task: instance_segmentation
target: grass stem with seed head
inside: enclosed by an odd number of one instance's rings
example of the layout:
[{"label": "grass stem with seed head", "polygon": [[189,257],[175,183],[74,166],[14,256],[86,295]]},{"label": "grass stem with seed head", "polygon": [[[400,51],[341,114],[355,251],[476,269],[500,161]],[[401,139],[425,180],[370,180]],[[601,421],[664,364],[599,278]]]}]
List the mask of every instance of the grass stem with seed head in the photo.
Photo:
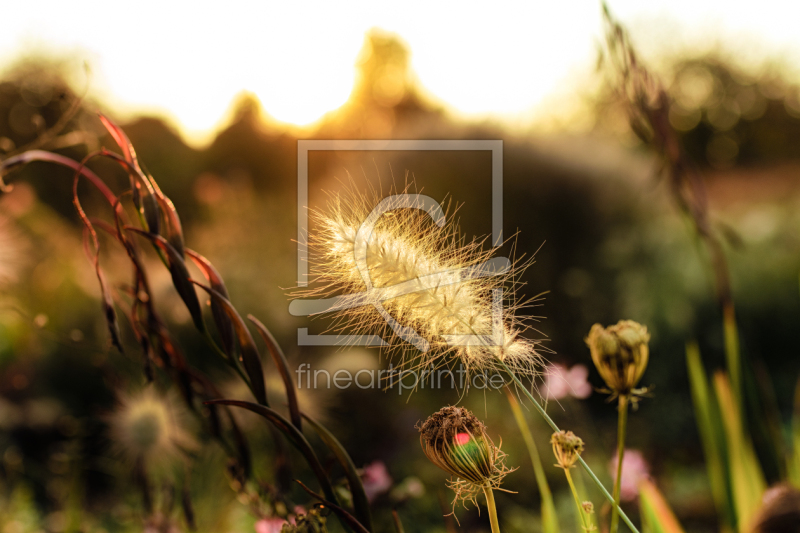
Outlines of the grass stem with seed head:
[{"label": "grass stem with seed head", "polygon": [[540,494],[543,529],[545,533],[559,532],[557,517],[553,500],[552,493],[548,484],[541,459],[530,429],[526,421],[519,402],[511,389],[508,387],[505,388],[506,395],[516,421],[526,445],[533,465],[535,477]]},{"label": "grass stem with seed head", "polygon": [[484,488],[484,492],[486,497],[492,533],[500,533],[499,523],[496,508],[492,487],[487,484]]},{"label": "grass stem with seed head", "polygon": [[569,469],[564,469],[564,471],[574,499],[581,524],[584,530],[588,532],[590,527],[585,516],[584,510]]},{"label": "grass stem with seed head", "polygon": [[619,515],[620,495],[624,454],[624,447],[627,423],[628,399],[626,395],[619,396],[618,423],[617,463],[613,497],[615,504],[612,509],[612,513],[610,533],[616,533],[618,529]]},{"label": "grass stem with seed head", "polygon": [[[516,375],[502,360],[498,360],[500,365],[523,393],[532,403],[536,409],[554,431],[560,431],[557,425],[547,413],[533,395]],[[614,499],[596,475],[586,463],[582,457],[578,457],[578,461],[604,496],[612,505],[616,506]],[[634,533],[640,533],[638,529],[622,509],[618,509],[619,515],[622,520],[630,529]]]}]

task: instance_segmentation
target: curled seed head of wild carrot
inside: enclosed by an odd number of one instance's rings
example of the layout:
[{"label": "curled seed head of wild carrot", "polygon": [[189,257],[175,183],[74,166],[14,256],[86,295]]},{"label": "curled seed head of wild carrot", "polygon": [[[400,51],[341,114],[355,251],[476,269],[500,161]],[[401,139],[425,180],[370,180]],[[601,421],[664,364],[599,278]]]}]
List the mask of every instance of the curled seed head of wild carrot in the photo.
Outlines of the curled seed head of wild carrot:
[{"label": "curled seed head of wild carrot", "polygon": [[512,470],[505,466],[506,455],[488,437],[485,425],[464,407],[447,406],[432,415],[423,423],[418,425],[422,450],[431,462],[446,472],[456,477],[449,485],[456,493],[456,501],[474,501],[476,496],[486,487],[497,488],[501,485],[503,478]]},{"label": "curled seed head of wild carrot", "polygon": [[612,393],[616,395],[630,395],[635,392],[634,388],[641,378],[647,366],[649,358],[649,344],[650,336],[646,327],[631,320],[621,320],[615,325],[604,328],[599,324],[593,325],[587,338],[586,342],[589,347],[593,361],[601,376]]},{"label": "curled seed head of wild carrot", "polygon": [[551,438],[551,442],[554,454],[557,460],[557,466],[564,469],[568,469],[574,466],[584,449],[584,442],[570,431],[560,431],[553,434]]}]

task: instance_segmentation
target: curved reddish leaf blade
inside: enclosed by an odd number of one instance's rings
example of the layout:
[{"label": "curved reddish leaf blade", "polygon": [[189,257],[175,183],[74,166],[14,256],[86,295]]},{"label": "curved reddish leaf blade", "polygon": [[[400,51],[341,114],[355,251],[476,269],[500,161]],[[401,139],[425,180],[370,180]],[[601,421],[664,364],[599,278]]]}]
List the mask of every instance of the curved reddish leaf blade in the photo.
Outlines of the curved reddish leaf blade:
[{"label": "curved reddish leaf blade", "polygon": [[281,348],[271,333],[257,318],[252,315],[248,315],[248,319],[254,324],[265,342],[284,383],[291,420],[294,425],[300,430],[302,430],[302,420],[297,399],[297,395],[291,373],[289,369],[287,360]]},{"label": "curved reddish leaf blade", "polygon": [[204,290],[221,305],[233,323],[241,347],[240,359],[248,376],[253,394],[260,405],[268,406],[264,376],[259,353],[253,338],[241,317],[229,300],[213,289],[196,282],[193,282]]},{"label": "curved reddish leaf blade", "polygon": [[221,399],[219,400],[212,400],[204,403],[234,406],[246,409],[265,418],[286,436],[298,451],[302,453],[318,480],[327,498],[334,502],[338,502],[329,479],[310,444],[301,432],[277,412],[265,406],[243,401]]},{"label": "curved reddish leaf blade", "polygon": [[130,178],[131,188],[134,204],[144,217],[147,225],[148,231],[154,234],[160,234],[160,212],[155,190],[151,182],[143,173],[140,168],[116,153],[103,149],[99,152],[104,156],[114,160],[122,166],[127,171]]},{"label": "curved reddish leaf blade", "polygon": [[[122,151],[124,159],[128,164],[129,173],[135,174],[139,181],[132,175],[133,200],[137,208],[142,210],[150,232],[156,234],[160,233],[160,219],[158,207],[160,203],[156,196],[155,189],[148,176],[144,174],[138,161],[135,149],[127,136],[122,129],[101,113],[98,113],[99,118]],[[183,257],[183,246],[182,239],[178,246],[170,240]],[[145,189],[143,195],[141,188]]]},{"label": "curved reddish leaf blade", "polygon": [[[159,205],[156,197],[151,193],[149,189],[145,188],[146,195],[145,193],[138,202],[143,213],[147,226],[149,232],[155,234],[160,234],[161,230],[160,212]],[[136,196],[140,196],[139,188],[138,186],[133,188]]]},{"label": "curved reddish leaf blade", "polygon": [[96,265],[96,272],[100,285],[102,297],[102,307],[113,345],[122,353],[124,352],[121,342],[121,337],[118,318],[113,302],[107,287],[107,283],[98,262]]},{"label": "curved reddish leaf blade", "polygon": [[114,140],[118,145],[122,151],[125,160],[135,167],[136,169],[140,170],[138,161],[134,147],[123,130],[102,113],[98,113],[99,118]]},{"label": "curved reddish leaf blade", "polygon": [[152,241],[167,254],[170,273],[176,290],[187,307],[192,317],[194,324],[199,331],[204,332],[205,328],[203,320],[201,307],[190,275],[183,259],[169,242],[159,235],[152,234],[137,228],[127,227],[127,229],[136,233]]},{"label": "curved reddish leaf blade", "polygon": [[[220,335],[225,353],[231,358],[235,358],[235,336],[233,323],[221,304],[212,298],[211,303],[212,316]],[[218,272],[208,259],[196,252],[190,249],[186,249],[186,253],[202,272],[212,288],[218,292],[224,297],[229,300],[229,294],[225,285],[221,277]]]},{"label": "curved reddish leaf blade", "polygon": [[117,201],[117,197],[102,180],[100,177],[77,161],[71,159],[64,156],[41,150],[31,150],[4,160],[0,162],[0,190],[7,191],[9,186],[3,183],[2,178],[10,170],[16,167],[24,165],[34,161],[52,162],[69,168],[77,172],[90,181],[104,196],[110,205],[114,206]]},{"label": "curved reddish leaf blade", "polygon": [[336,438],[328,429],[304,413],[303,416],[315,430],[321,439],[334,455],[343,468],[345,472],[352,495],[355,514],[360,522],[368,529],[372,529],[371,515],[369,507],[369,502],[365,492],[361,478],[351,458],[340,442]]},{"label": "curved reddish leaf blade", "polygon": [[[224,409],[230,423],[239,456],[239,462],[244,474],[244,478],[250,478],[252,467],[251,457],[249,447],[246,439],[230,409]],[[217,406],[208,403],[211,399],[220,397],[222,395],[215,385],[204,375],[198,372],[191,372],[192,379],[204,389],[205,395],[209,400],[205,401],[204,405],[210,409],[216,409]],[[220,420],[216,417],[218,424]],[[212,414],[212,418],[217,415]]]},{"label": "curved reddish leaf blade", "polygon": [[341,507],[329,501],[312,491],[300,481],[296,480],[297,483],[310,495],[332,510],[342,522],[353,528],[356,533],[370,533],[369,530],[354,517]]},{"label": "curved reddish leaf blade", "polygon": [[173,202],[163,193],[155,180],[152,176],[148,176],[149,181],[154,191],[156,201],[165,215],[167,224],[167,237],[169,241],[183,257],[185,249],[183,233],[181,221]]}]

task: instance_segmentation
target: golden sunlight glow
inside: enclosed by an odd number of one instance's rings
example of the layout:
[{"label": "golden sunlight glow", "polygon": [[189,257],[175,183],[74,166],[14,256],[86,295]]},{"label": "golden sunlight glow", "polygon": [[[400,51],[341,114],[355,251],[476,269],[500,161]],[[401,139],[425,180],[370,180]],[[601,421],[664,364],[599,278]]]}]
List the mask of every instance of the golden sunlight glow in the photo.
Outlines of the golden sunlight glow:
[{"label": "golden sunlight glow", "polygon": [[[0,69],[35,51],[84,59],[94,71],[90,92],[119,114],[155,113],[175,121],[194,143],[206,140],[224,121],[231,103],[242,90],[255,94],[273,120],[300,126],[314,122],[346,101],[354,84],[354,66],[366,32],[374,26],[395,33],[407,43],[412,53],[411,65],[424,94],[459,117],[528,121],[551,106],[553,95],[580,81],[579,73],[590,71],[601,33],[600,2],[592,0],[501,2],[490,6],[484,3],[412,1],[388,5],[370,1],[293,3],[232,1],[188,6],[182,3],[147,0],[138,3],[60,2],[39,1],[34,9],[20,1],[3,6],[4,28],[0,35]],[[764,0],[755,11],[749,2],[713,0],[702,2],[686,0],[614,0],[609,3],[618,18],[629,25],[643,52],[667,51],[677,42],[713,46],[712,39],[750,50],[758,47],[791,60],[800,59],[800,34],[793,28],[800,6],[777,0]]]}]

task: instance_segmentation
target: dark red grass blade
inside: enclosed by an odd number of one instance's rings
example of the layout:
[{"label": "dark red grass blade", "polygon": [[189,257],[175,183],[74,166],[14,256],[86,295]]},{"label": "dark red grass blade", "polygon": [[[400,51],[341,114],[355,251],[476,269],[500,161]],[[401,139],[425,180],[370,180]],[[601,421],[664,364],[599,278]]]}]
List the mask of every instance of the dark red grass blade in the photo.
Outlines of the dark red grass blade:
[{"label": "dark red grass blade", "polygon": [[269,330],[253,315],[248,315],[248,319],[255,325],[265,343],[282,378],[286,392],[288,406],[292,423],[300,430],[302,430],[302,420],[298,404],[296,391],[290,370],[285,355]]},{"label": "dark red grass blade", "polygon": [[176,290],[184,302],[192,317],[194,324],[199,331],[204,332],[205,328],[203,320],[201,307],[189,273],[185,263],[182,257],[168,241],[159,235],[152,234],[140,229],[128,226],[124,229],[134,232],[154,242],[160,249],[166,253],[168,260],[170,273]]},{"label": "dark red grass blade", "polygon": [[346,510],[335,504],[325,499],[321,496],[312,491],[299,480],[295,480],[306,492],[326,506],[328,506],[341,520],[351,527],[358,533],[370,533],[368,529],[363,526],[356,518],[349,514]]},{"label": "dark red grass blade", "polygon": [[339,441],[328,429],[305,414],[303,416],[315,430],[321,439],[334,455],[343,468],[345,472],[352,495],[355,514],[360,522],[369,529],[372,529],[371,515],[369,507],[369,502],[364,489],[362,481],[354,464],[348,453]]},{"label": "dark red grass blade", "polygon": [[318,480],[327,498],[332,501],[338,502],[329,479],[316,454],[304,435],[287,420],[278,413],[268,407],[249,402],[234,400],[220,399],[204,402],[208,404],[213,404],[234,406],[249,410],[265,418],[286,436],[298,451],[302,453]]},{"label": "dark red grass blade", "polygon": [[116,196],[100,178],[93,172],[78,162],[64,156],[41,150],[32,150],[4,160],[0,162],[0,191],[8,192],[12,186],[7,185],[2,181],[2,177],[11,169],[36,161],[51,162],[70,168],[86,178],[102,193],[110,205],[114,206],[117,200]]},{"label": "dark red grass blade", "polygon": [[[233,322],[219,302],[212,298],[211,305],[212,315],[221,338],[224,351],[231,358],[235,358],[235,336]],[[212,288],[229,300],[229,295],[226,287],[221,277],[216,269],[205,257],[190,249],[186,249],[186,253],[202,272]]]},{"label": "dark red grass blade", "polygon": [[262,364],[256,344],[244,321],[228,299],[215,290],[199,283],[192,282],[204,290],[221,305],[233,323],[241,347],[240,359],[249,378],[252,391],[259,404],[268,406]]}]

